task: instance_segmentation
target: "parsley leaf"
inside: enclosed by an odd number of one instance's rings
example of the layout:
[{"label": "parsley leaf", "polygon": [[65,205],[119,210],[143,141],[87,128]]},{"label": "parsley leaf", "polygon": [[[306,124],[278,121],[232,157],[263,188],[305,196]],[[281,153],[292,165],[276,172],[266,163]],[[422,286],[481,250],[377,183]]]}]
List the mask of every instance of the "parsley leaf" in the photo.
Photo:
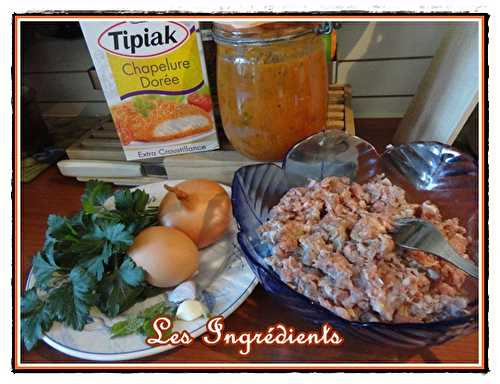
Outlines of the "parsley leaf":
[{"label": "parsley leaf", "polygon": [[[21,329],[24,343],[30,350],[55,321],[60,321],[66,325],[78,330],[82,329],[89,319],[90,308],[94,305],[110,317],[115,316],[139,301],[156,294],[160,293],[160,289],[151,286],[144,281],[144,271],[136,265],[127,255],[127,250],[140,230],[155,223],[157,219],[158,208],[148,208],[149,195],[141,190],[126,190],[113,193],[111,184],[97,181],[92,181],[87,183],[84,193],[81,198],[82,208],[76,215],[68,218],[56,215],[49,215],[44,247],[32,259],[35,286],[27,291],[21,302]],[[104,204],[113,195],[115,199],[115,208],[108,209]]]},{"label": "parsley leaf", "polygon": [[100,182],[96,180],[90,180],[86,185],[86,187],[81,199],[83,210],[86,214],[98,212],[99,209],[112,194],[112,187],[111,183],[106,183]]},{"label": "parsley leaf", "polygon": [[97,307],[109,317],[114,317],[134,304],[141,295],[145,286],[142,283],[144,279],[144,272],[141,268],[136,266],[132,260],[127,255],[124,260],[119,269],[115,269],[112,273],[104,277],[97,287],[98,295]]},{"label": "parsley leaf", "polygon": [[38,340],[42,338],[44,332],[48,331],[52,323],[52,320],[44,302],[40,300],[36,292],[36,289],[33,288],[26,291],[25,295],[21,300],[21,314],[22,318],[21,323],[21,335],[24,343],[27,349],[31,350]]},{"label": "parsley leaf", "polygon": [[34,275],[38,286],[42,287],[46,287],[50,285],[56,277],[57,272],[61,270],[54,260],[53,255],[51,251],[47,252],[38,252],[33,258],[32,264],[33,270]]},{"label": "parsley leaf", "polygon": [[144,279],[145,273],[143,269],[135,265],[134,261],[130,257],[126,257],[119,269],[119,273],[121,277],[127,284],[135,287],[139,285]]},{"label": "parsley leaf", "polygon": [[48,228],[46,232],[46,236],[45,247],[53,247],[58,241],[62,241],[74,239],[78,239],[78,234],[66,217],[55,215],[49,215],[48,220]]},{"label": "parsley leaf", "polygon": [[119,190],[114,193],[116,209],[122,211],[140,212],[145,210],[149,199],[149,196],[142,191],[138,189],[133,191],[127,189],[123,190]]},{"label": "parsley leaf", "polygon": [[78,266],[72,269],[69,276],[70,280],[53,290],[48,298],[47,303],[49,309],[57,320],[77,330],[81,330],[87,322],[90,307],[93,303],[93,299],[92,290],[94,286],[94,281],[91,275],[81,267]]},{"label": "parsley leaf", "polygon": [[154,224],[157,220],[157,209],[146,208],[149,201],[149,195],[142,191],[137,189],[133,191],[127,190],[117,190],[114,194],[116,210],[120,212],[121,222],[126,223],[130,231],[134,233]]},{"label": "parsley leaf", "polygon": [[101,280],[104,274],[105,270],[105,266],[108,262],[112,255],[112,248],[110,243],[106,243],[102,249],[101,253],[97,256],[85,262],[83,265],[87,270],[90,273],[95,277],[97,281]]},{"label": "parsley leaf", "polygon": [[104,239],[108,241],[112,244],[121,248],[127,249],[133,242],[133,235],[129,231],[125,230],[125,225],[120,223],[115,224],[110,224],[103,227],[96,224],[95,230],[92,236],[98,239]]},{"label": "parsley leaf", "polygon": [[128,316],[125,320],[117,322],[111,328],[111,338],[135,334],[142,334],[148,336],[154,336],[154,331],[152,325],[152,321],[161,315],[172,317],[175,311],[174,308],[170,308],[165,302],[160,302],[147,308],[139,314]]},{"label": "parsley leaf", "polygon": [[129,335],[132,334],[139,333],[142,329],[144,321],[141,317],[135,316],[131,316],[125,320],[117,322],[111,326],[111,338]]},{"label": "parsley leaf", "polygon": [[[160,302],[155,305],[144,310],[143,315],[144,320],[141,333],[152,338],[155,334],[154,329],[153,330],[152,322],[159,316],[163,315],[168,317],[173,318],[175,313],[176,308],[170,307],[164,302]],[[171,329],[167,332],[171,333]]]}]

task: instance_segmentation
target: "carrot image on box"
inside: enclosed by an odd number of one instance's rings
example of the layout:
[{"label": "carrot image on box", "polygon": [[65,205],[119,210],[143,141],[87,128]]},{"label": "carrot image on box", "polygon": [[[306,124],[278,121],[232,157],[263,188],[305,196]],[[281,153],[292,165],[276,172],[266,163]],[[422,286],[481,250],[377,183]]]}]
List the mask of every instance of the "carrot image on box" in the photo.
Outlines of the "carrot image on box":
[{"label": "carrot image on box", "polygon": [[117,22],[86,21],[80,23],[126,156],[130,160],[184,153],[210,150],[219,148],[216,134],[204,57],[197,23],[189,22],[158,21],[150,22],[123,21]]}]

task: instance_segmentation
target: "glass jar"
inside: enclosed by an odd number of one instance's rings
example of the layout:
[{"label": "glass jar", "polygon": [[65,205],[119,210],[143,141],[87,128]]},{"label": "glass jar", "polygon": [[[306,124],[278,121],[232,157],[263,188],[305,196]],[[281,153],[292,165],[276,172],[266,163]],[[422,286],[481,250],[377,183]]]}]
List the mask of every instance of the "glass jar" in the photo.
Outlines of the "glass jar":
[{"label": "glass jar", "polygon": [[319,32],[320,23],[265,23],[244,28],[236,28],[232,25],[214,24],[214,38],[217,43],[217,88],[219,104],[224,131],[230,141],[239,152],[250,158],[267,161],[282,160],[288,150],[299,141],[306,137],[325,129],[327,114],[327,66],[325,48]]}]

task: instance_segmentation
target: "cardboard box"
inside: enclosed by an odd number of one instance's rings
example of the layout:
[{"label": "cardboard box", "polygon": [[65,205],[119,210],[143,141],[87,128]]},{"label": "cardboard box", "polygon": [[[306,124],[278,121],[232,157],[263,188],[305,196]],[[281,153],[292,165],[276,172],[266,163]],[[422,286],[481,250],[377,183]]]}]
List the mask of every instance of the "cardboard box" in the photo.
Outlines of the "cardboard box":
[{"label": "cardboard box", "polygon": [[80,21],[82,29],[127,159],[133,160],[212,150],[219,148],[201,39],[197,22],[159,21],[115,21]]}]

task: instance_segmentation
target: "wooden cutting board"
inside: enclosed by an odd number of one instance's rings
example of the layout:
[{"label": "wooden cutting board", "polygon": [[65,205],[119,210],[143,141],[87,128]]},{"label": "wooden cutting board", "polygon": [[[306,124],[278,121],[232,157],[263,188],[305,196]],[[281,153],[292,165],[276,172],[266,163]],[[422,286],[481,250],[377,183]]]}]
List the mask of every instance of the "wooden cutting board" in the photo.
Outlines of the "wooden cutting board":
[{"label": "wooden cutting board", "polygon": [[327,129],[336,129],[345,130],[350,135],[355,135],[354,117],[352,109],[352,89],[350,85],[346,84],[345,85],[339,84],[334,84],[329,86],[328,96],[327,119]]},{"label": "wooden cutting board", "polygon": [[[222,146],[220,150],[172,156],[168,156],[163,159],[149,159],[143,161],[154,163],[163,162],[169,179],[186,179],[200,177],[209,178],[224,183],[229,184],[235,171],[242,166],[258,163],[243,156],[234,150],[228,143]],[[66,150],[69,159],[82,160],[126,161],[120,142],[113,124],[110,120],[99,127],[86,134]],[[354,119],[352,109],[352,91],[350,85],[335,84],[330,86],[328,92],[327,129],[337,129],[344,130],[351,135],[355,135]],[[120,185],[138,185],[152,182],[152,177],[139,177],[137,178],[106,178],[105,182],[110,181]],[[88,178],[79,178],[84,181]]]}]

